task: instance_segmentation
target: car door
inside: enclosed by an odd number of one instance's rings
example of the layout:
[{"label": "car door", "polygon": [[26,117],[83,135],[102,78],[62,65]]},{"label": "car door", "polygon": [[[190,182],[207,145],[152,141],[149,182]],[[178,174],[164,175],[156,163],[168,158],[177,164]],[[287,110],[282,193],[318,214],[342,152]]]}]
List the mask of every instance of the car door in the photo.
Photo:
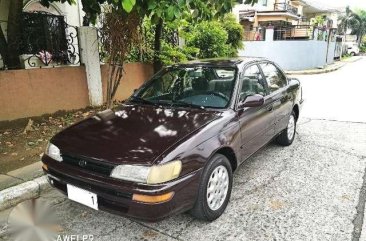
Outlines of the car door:
[{"label": "car door", "polygon": [[277,134],[286,128],[288,123],[289,117],[291,113],[292,109],[292,95],[288,91],[288,82],[286,77],[280,68],[274,64],[270,62],[264,62],[259,64],[260,67],[265,77],[266,83],[267,84],[270,98],[272,98],[273,102],[273,111],[275,115],[275,120],[274,124],[275,134]]},{"label": "car door", "polygon": [[264,77],[257,64],[253,64],[245,68],[243,72],[239,76],[238,102],[245,100],[246,97],[251,95],[258,94],[263,95],[265,100],[263,106],[259,107],[249,107],[238,110],[238,117],[240,125],[241,141],[241,146],[242,160],[244,160],[254,153],[269,141],[270,141],[274,134],[274,130],[273,128],[274,124],[273,99],[269,96],[267,91]]}]

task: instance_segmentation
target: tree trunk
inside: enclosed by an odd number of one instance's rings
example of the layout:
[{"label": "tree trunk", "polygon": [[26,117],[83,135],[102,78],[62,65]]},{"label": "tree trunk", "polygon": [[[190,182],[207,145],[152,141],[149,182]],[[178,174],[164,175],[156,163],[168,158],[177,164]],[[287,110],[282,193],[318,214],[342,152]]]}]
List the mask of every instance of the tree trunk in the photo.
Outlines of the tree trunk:
[{"label": "tree trunk", "polygon": [[153,63],[154,71],[155,73],[159,71],[162,67],[162,63],[159,56],[161,51],[161,40],[163,29],[163,19],[160,18],[158,23],[157,23],[155,28],[154,45],[154,65]]},{"label": "tree trunk", "polygon": [[10,2],[8,20],[8,31],[7,29],[8,35],[7,34],[8,40],[8,62],[7,64],[9,69],[15,68],[19,68],[20,66],[19,53],[19,46],[21,34],[21,16],[23,8],[23,0],[12,0]]},{"label": "tree trunk", "polygon": [[4,65],[7,66],[8,64],[8,47],[6,39],[2,29],[0,25],[0,54],[3,60]]}]

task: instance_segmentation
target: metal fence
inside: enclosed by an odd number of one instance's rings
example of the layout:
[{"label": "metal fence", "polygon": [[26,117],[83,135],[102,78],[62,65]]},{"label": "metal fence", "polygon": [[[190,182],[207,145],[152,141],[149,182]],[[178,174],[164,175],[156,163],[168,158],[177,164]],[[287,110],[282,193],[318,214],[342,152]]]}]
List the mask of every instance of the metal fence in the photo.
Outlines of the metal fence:
[{"label": "metal fence", "polygon": [[[325,28],[321,28],[315,27],[311,25],[293,25],[295,26],[283,27],[279,27],[274,30],[274,34],[273,39],[276,40],[308,40],[327,41],[329,36],[329,30]],[[332,37],[332,41],[334,41],[334,37]]]},{"label": "metal fence", "polygon": [[279,27],[274,30],[274,35],[273,39],[276,40],[300,40],[313,39],[314,37],[314,28],[310,25],[293,25],[295,26],[283,27]]},{"label": "metal fence", "polygon": [[14,43],[8,43],[8,45],[14,45],[21,58],[21,65],[32,67],[48,66],[67,65],[76,65],[80,64],[80,59],[78,41],[78,34],[77,27],[66,24],[65,17],[44,12],[23,12],[21,20],[21,30]]}]

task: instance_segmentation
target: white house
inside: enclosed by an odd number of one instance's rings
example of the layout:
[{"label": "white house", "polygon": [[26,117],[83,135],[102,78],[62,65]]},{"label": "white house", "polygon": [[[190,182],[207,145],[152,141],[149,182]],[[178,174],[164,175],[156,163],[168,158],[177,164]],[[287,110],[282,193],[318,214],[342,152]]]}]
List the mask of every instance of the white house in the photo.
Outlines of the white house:
[{"label": "white house", "polygon": [[[335,37],[337,24],[338,12],[333,9],[313,5],[305,0],[259,0],[257,4],[253,5],[239,4],[232,10],[243,27],[244,31],[244,49],[239,51],[239,56],[254,56],[265,57],[279,63],[285,70],[300,70],[321,67],[334,62],[336,39]],[[323,16],[325,21],[323,25],[314,26],[313,22],[316,16]]]}]

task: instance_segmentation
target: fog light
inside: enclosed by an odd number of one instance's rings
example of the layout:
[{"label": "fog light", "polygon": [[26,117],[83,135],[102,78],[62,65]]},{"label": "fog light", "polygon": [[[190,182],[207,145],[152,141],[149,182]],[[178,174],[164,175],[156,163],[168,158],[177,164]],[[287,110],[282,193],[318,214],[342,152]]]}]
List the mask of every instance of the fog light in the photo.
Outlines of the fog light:
[{"label": "fog light", "polygon": [[162,203],[171,200],[174,195],[174,192],[170,192],[162,195],[147,195],[137,194],[133,194],[133,200],[136,201],[144,203],[153,204]]}]

